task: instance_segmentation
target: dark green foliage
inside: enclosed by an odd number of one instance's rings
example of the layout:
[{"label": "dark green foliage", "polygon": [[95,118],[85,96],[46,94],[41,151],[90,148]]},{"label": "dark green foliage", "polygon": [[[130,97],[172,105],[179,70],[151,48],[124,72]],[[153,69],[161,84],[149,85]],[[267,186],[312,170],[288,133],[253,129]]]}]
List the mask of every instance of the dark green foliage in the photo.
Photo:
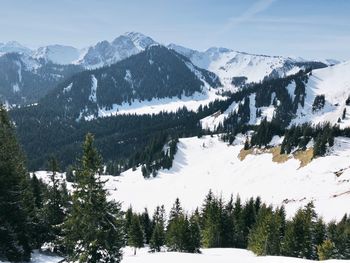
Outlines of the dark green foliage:
[{"label": "dark green foliage", "polygon": [[30,222],[31,217],[30,213],[34,212],[36,201],[31,190],[28,175],[25,169],[23,156],[15,137],[13,128],[8,117],[5,109],[0,104],[0,212],[0,259],[5,259],[11,261],[27,261],[30,259],[31,245],[31,236],[32,222]]},{"label": "dark green foliage", "polygon": [[58,166],[57,161],[53,156],[49,162],[49,169],[51,172],[50,180],[51,178],[50,184],[48,187],[46,197],[45,204],[42,210],[42,215],[44,219],[44,225],[46,225],[46,231],[44,241],[47,242],[53,242],[56,246],[60,241],[59,239],[62,235],[61,230],[62,224],[66,216],[66,211],[68,207],[68,199],[66,190],[56,177],[58,170]]},{"label": "dark green foliage", "polygon": [[144,233],[141,226],[139,216],[135,214],[133,216],[132,214],[130,225],[128,228],[128,245],[134,247],[134,255],[136,255],[136,249],[144,246]]},{"label": "dark green foliage", "polygon": [[93,145],[93,136],[88,133],[83,148],[83,153],[79,165],[76,169],[76,183],[73,195],[73,202],[71,211],[64,223],[64,243],[69,259],[81,262],[119,262],[121,258],[121,254],[120,247],[124,244],[123,237],[121,219],[120,204],[106,201],[106,191],[103,187],[103,183],[100,178],[101,168],[101,157]]},{"label": "dark green foliage", "polygon": [[324,107],[325,103],[325,95],[316,95],[312,107],[312,111],[315,112],[320,110]]},{"label": "dark green foliage", "polygon": [[257,218],[257,222],[251,230],[248,237],[248,249],[252,250],[255,254],[260,255],[280,255],[281,237],[282,239],[281,231],[285,218],[282,218],[280,212],[279,214],[279,209],[274,210],[270,207],[263,205],[258,214]]},{"label": "dark green foliage", "polygon": [[158,206],[155,211],[154,215],[153,216],[153,231],[150,242],[150,247],[151,251],[157,251],[157,252],[161,251],[161,247],[164,246],[165,242],[165,211],[164,206],[160,207]]},{"label": "dark green foliage", "polygon": [[271,141],[273,136],[276,135],[281,135],[281,129],[277,124],[276,122],[268,122],[265,117],[262,121],[256,128],[255,132],[252,136],[250,144],[252,146],[260,146],[258,147],[267,146]]},{"label": "dark green foliage", "polygon": [[183,211],[179,199],[176,199],[172,209],[171,209],[167,228],[166,233],[166,245],[170,251],[189,252],[194,253],[199,252],[200,244],[199,224],[198,217],[195,215],[191,216],[191,219],[189,220],[187,215]]},{"label": "dark green foliage", "polygon": [[144,243],[149,245],[153,230],[152,222],[149,216],[148,211],[146,208],[143,213],[140,216],[140,223],[142,227],[142,230],[144,234]]},{"label": "dark green foliage", "polygon": [[232,81],[231,83],[236,86],[239,87],[237,86],[241,86],[245,84],[247,80],[247,77],[243,76],[236,76],[238,77],[234,77],[233,76]]}]

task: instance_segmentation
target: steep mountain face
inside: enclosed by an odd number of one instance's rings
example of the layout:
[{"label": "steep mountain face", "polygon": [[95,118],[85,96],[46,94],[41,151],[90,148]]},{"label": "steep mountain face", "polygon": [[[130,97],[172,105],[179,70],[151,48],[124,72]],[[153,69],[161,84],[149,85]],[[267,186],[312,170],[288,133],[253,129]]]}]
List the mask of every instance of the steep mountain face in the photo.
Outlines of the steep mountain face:
[{"label": "steep mountain face", "polygon": [[66,78],[82,70],[81,66],[71,65],[64,66],[60,65],[56,65],[50,62],[40,61],[32,58],[32,57],[25,54],[13,53],[8,53],[0,57],[0,101],[10,106],[14,104],[18,105],[34,103],[38,101],[38,99],[43,97],[61,81]]},{"label": "steep mountain face", "polygon": [[153,39],[142,34],[133,32],[128,32],[118,37],[111,42],[105,41],[100,42],[93,46],[89,48],[84,56],[79,60],[75,63],[82,65],[87,68],[95,68],[103,66],[110,65],[117,62],[143,51],[148,47],[154,44],[157,44]]},{"label": "steep mountain face", "polygon": [[243,121],[252,125],[259,124],[265,117],[269,121],[276,119],[285,125],[308,123],[317,124],[328,122],[333,125],[338,124],[341,128],[350,127],[350,78],[348,73],[350,70],[350,61],[315,70],[309,73],[299,73],[283,79],[270,80],[254,86],[241,93],[225,111],[213,116],[209,116],[201,121],[203,128],[213,130],[223,125],[233,125]]},{"label": "steep mountain face", "polygon": [[71,64],[75,61],[79,59],[80,55],[81,52],[77,49],[71,46],[57,45],[48,45],[50,46],[41,47],[36,50],[33,55],[34,58],[38,59],[42,59],[46,61],[47,62],[52,62],[52,63],[64,65],[65,64]]},{"label": "steep mountain face", "polygon": [[268,77],[283,77],[297,72],[301,69],[304,69],[310,67],[315,68],[328,66],[326,64],[319,62],[307,61],[298,59],[294,59],[276,56],[257,55],[239,52],[224,48],[211,48],[203,52],[189,49],[170,43],[169,48],[173,49],[179,53],[187,57],[197,66],[213,72],[218,75],[225,86],[230,87],[236,87],[242,85],[240,84],[256,82],[257,83]]},{"label": "steep mountain face", "polygon": [[169,98],[176,97],[180,98],[190,96],[197,92],[206,92],[211,88],[218,88],[221,84],[216,75],[210,72],[195,67],[188,59],[177,53],[162,46],[152,46],[140,53],[113,65],[90,71],[85,71],[70,78],[61,83],[55,90],[40,103],[44,105],[56,106],[57,110],[74,117],[80,120],[81,118],[90,119],[98,116],[103,112],[110,110],[113,115],[113,110],[118,110],[118,106],[126,103],[131,104],[135,102],[149,101],[155,98]]}]

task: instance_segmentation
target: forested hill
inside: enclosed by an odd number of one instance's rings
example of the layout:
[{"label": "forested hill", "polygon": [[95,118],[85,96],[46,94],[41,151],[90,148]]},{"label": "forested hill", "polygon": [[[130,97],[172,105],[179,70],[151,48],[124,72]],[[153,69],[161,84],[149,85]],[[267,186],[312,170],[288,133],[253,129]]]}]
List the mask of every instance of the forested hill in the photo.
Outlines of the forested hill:
[{"label": "forested hill", "polygon": [[116,105],[120,105],[124,103],[131,104],[136,101],[145,101],[157,98],[165,98],[190,96],[197,92],[202,92],[204,87],[211,88],[219,87],[221,84],[216,75],[208,71],[198,68],[191,63],[188,59],[174,51],[158,45],[154,45],[146,49],[145,51],[112,65],[89,71],[85,71],[75,75],[58,85],[54,91],[46,96],[39,104],[45,108],[49,108],[57,112],[58,115],[76,119],[90,119],[98,116],[100,110],[110,110]]},{"label": "forested hill", "polygon": [[8,53],[0,56],[0,102],[10,105],[14,104],[19,105],[23,105],[37,102],[41,98],[42,98],[50,91],[54,89],[57,85],[59,83],[65,79],[83,70],[82,66],[74,65],[60,65],[39,59],[33,58],[25,54],[15,53]]}]

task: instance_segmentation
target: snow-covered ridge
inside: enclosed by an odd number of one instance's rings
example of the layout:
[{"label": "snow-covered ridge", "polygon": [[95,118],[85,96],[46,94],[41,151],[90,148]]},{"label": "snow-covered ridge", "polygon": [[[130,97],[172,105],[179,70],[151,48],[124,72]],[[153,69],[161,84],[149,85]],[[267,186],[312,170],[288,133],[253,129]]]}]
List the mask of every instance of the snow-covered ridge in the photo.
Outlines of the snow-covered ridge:
[{"label": "snow-covered ridge", "polygon": [[272,56],[251,54],[243,52],[235,51],[225,48],[221,48],[213,47],[203,52],[193,50],[180,46],[171,43],[168,47],[189,58],[196,66],[213,72],[218,75],[222,83],[227,87],[231,87],[233,77],[241,77],[243,76],[247,78],[247,82],[260,82],[267,76],[273,74],[277,74],[281,77],[296,73],[301,67],[293,65],[295,63],[300,62],[300,59],[295,59],[279,56]]},{"label": "snow-covered ridge", "polygon": [[50,61],[57,64],[70,64],[79,59],[80,55],[81,55],[81,51],[71,46],[57,45],[51,45],[47,46],[41,47],[34,52],[33,57],[37,59],[43,59],[46,61]]}]

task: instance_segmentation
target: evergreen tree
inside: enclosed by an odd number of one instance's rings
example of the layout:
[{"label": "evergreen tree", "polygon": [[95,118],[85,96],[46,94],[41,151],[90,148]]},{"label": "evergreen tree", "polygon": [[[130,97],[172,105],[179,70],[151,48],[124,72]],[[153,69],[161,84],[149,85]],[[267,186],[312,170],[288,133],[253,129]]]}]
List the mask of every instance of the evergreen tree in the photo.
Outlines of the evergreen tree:
[{"label": "evergreen tree", "polygon": [[335,244],[331,241],[328,239],[327,239],[323,241],[323,243],[317,246],[317,252],[319,260],[325,260],[332,259],[334,255],[335,249]]},{"label": "evergreen tree", "polygon": [[201,242],[201,235],[199,221],[199,214],[197,209],[196,212],[190,217],[189,222],[189,230],[190,242],[188,243],[187,252],[194,253],[198,253],[200,252]]},{"label": "evergreen tree", "polygon": [[129,225],[128,234],[128,245],[134,247],[134,255],[136,255],[136,252],[137,248],[140,248],[144,246],[144,236],[138,215],[134,214],[132,217],[130,227]]},{"label": "evergreen tree", "polygon": [[48,227],[46,236],[45,241],[57,243],[59,236],[61,236],[61,225],[63,222],[65,217],[65,213],[64,211],[66,208],[63,203],[62,197],[61,195],[59,181],[56,177],[58,170],[58,164],[56,158],[52,157],[49,162],[49,168],[51,172],[50,180],[50,184],[48,188],[47,199],[45,203],[44,209],[44,213],[45,223]]},{"label": "evergreen tree", "polygon": [[[24,159],[14,134],[14,130],[12,125],[3,106],[0,105],[0,212],[0,258],[11,261],[29,261],[31,250],[30,240],[29,217],[27,208],[25,206],[25,191],[29,189],[28,178],[24,165]],[[34,203],[34,199],[30,200]]]},{"label": "evergreen tree", "polygon": [[166,233],[166,244],[168,247],[170,251],[182,251],[182,250],[184,246],[183,241],[183,228],[185,217],[179,199],[177,198],[170,212],[170,214],[167,228]]},{"label": "evergreen tree", "polygon": [[140,222],[144,233],[145,239],[145,243],[148,244],[150,243],[151,235],[152,237],[152,231],[153,233],[151,218],[150,220],[149,214],[147,209],[146,207],[144,211],[141,215],[140,218]]},{"label": "evergreen tree", "polygon": [[255,254],[260,255],[280,255],[280,247],[281,241],[280,230],[281,220],[278,213],[273,211],[271,207],[263,206],[260,210],[257,219],[256,223],[250,232],[249,235],[248,249],[252,250]]},{"label": "evergreen tree", "polygon": [[64,223],[64,243],[70,260],[81,262],[120,262],[122,254],[120,249],[124,243],[122,229],[120,204],[106,201],[106,191],[103,187],[104,183],[99,176],[101,171],[101,157],[93,145],[93,135],[87,134],[83,147],[83,154],[80,160],[80,164],[76,170],[76,182],[72,198],[72,207],[71,212]]},{"label": "evergreen tree", "polygon": [[154,214],[153,219],[153,225],[154,223],[153,229],[152,238],[151,236],[150,245],[151,251],[155,251],[159,252],[160,251],[162,246],[164,246],[165,242],[165,211],[164,206],[160,207],[158,206]]}]

